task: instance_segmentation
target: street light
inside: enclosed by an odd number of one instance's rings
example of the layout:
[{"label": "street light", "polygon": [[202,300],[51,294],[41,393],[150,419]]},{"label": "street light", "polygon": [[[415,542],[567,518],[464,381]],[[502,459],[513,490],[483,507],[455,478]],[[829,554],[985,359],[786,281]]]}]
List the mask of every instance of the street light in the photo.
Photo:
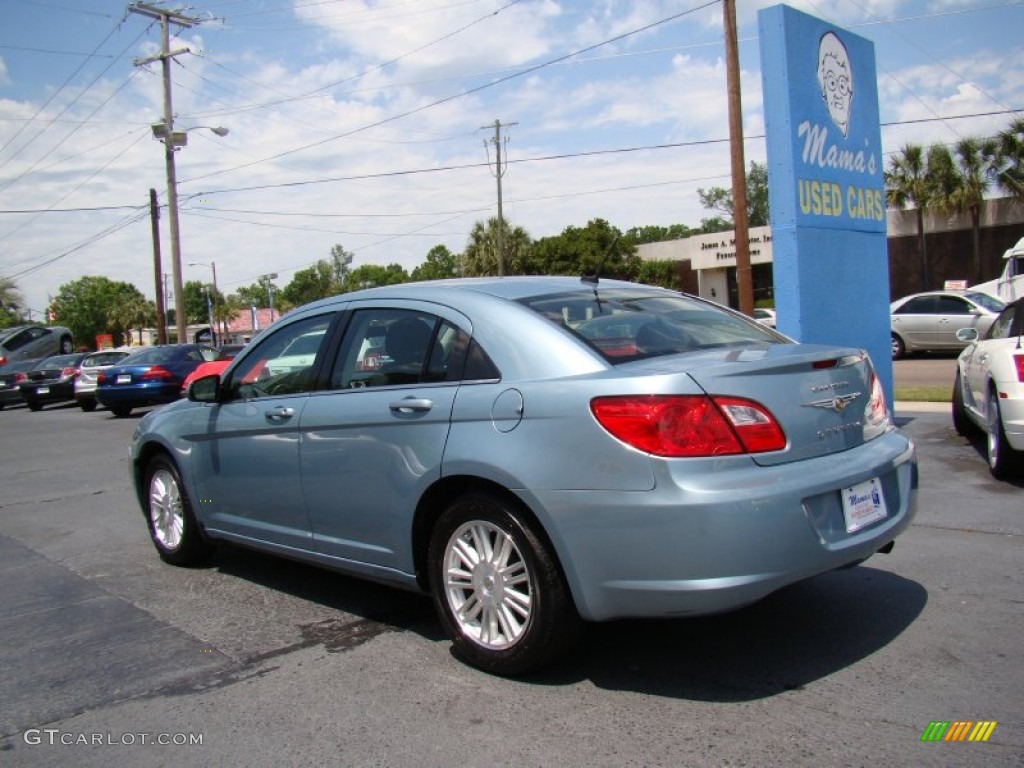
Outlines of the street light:
[{"label": "street light", "polygon": [[[176,174],[174,154],[176,148],[187,146],[187,131],[174,131],[173,116],[169,89],[165,89],[165,106],[164,122],[151,125],[154,138],[164,143],[167,180],[168,212],[172,257],[172,275],[175,300],[175,312],[177,343],[185,343],[187,339],[187,324],[185,314],[182,274]],[[200,126],[196,128],[207,128],[219,136],[226,136],[229,130],[221,127]]]},{"label": "street light", "polygon": [[209,263],[194,261],[190,261],[188,266],[203,266],[208,267],[212,270],[213,290],[213,296],[212,315],[210,319],[211,331],[213,334],[213,343],[217,343],[218,334],[215,329],[216,325],[218,295],[217,280],[215,262],[212,261]]},{"label": "street light", "polygon": [[267,287],[269,300],[270,318],[270,323],[273,323],[274,319],[273,290],[272,280],[279,278],[277,273],[270,273],[262,276],[267,282]]}]

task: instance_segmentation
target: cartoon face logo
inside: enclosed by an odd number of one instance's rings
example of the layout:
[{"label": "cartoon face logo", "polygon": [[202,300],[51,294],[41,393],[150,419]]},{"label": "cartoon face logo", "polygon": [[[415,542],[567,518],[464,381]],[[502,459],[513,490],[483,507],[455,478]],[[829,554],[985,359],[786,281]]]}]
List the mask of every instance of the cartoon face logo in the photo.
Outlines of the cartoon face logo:
[{"label": "cartoon face logo", "polygon": [[827,32],[819,41],[817,78],[822,95],[833,123],[842,131],[844,137],[848,136],[850,111],[854,92],[853,73],[845,46],[833,32]]}]

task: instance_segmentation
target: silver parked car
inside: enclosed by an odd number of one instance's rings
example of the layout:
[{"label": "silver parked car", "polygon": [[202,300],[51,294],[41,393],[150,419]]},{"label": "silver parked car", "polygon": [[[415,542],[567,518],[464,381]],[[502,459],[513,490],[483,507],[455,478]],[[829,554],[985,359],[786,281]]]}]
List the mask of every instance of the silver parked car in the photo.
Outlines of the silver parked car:
[{"label": "silver parked car", "polygon": [[[572,643],[580,622],[627,617],[680,617],[720,612],[747,605],[788,584],[886,552],[913,517],[917,482],[915,445],[894,426],[869,358],[858,348],[801,345],[718,304],[662,289],[615,281],[525,277],[472,279],[396,285],[344,294],[292,311],[247,347],[222,374],[198,378],[185,399],[144,416],[131,446],[134,483],[155,547],[165,562],[186,565],[205,559],[214,541],[233,542],[429,594],[460,658],[499,674],[521,674],[552,659]],[[305,366],[276,365],[295,341],[316,335],[320,343]]]},{"label": "silver parked car", "polygon": [[73,339],[71,331],[67,328],[59,326],[24,325],[0,329],[0,367],[15,360],[37,359],[60,354],[65,355],[73,352]]},{"label": "silver parked car", "polygon": [[84,358],[79,368],[79,376],[75,379],[74,388],[75,400],[83,411],[89,412],[95,410],[97,405],[96,392],[98,374],[119,362],[129,355],[134,350],[128,346],[123,348],[101,350],[90,354]]},{"label": "silver parked car", "polygon": [[957,331],[967,327],[975,328],[982,337],[1005,306],[1003,302],[985,293],[970,291],[949,290],[945,291],[933,291],[909,295],[891,303],[891,338],[893,359],[900,359],[908,353],[926,351],[960,351],[967,343],[957,338]]}]

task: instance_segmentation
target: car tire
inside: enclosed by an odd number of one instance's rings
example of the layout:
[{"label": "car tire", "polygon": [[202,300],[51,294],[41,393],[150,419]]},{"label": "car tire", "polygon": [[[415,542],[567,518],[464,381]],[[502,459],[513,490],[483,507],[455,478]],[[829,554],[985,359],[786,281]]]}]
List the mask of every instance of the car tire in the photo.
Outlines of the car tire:
[{"label": "car tire", "polygon": [[71,338],[67,336],[63,336],[60,341],[60,354],[71,354],[73,351],[73,342]]},{"label": "car tire", "polygon": [[551,551],[532,528],[517,505],[494,493],[472,492],[457,499],[441,514],[432,533],[428,554],[431,593],[441,622],[452,641],[454,654],[474,667],[499,675],[518,675],[533,671],[556,658],[575,641],[581,624],[565,580]]},{"label": "car tire", "polygon": [[906,356],[906,349],[905,344],[902,339],[898,334],[892,333],[891,336],[891,351],[892,359],[895,360],[901,359]]},{"label": "car tire", "polygon": [[43,407],[42,403],[35,401],[27,401],[27,406],[31,411],[35,412],[42,411]]},{"label": "car tire", "polygon": [[114,416],[118,418],[124,418],[129,416],[132,410],[131,406],[119,405],[114,405],[109,407]]},{"label": "car tire", "polygon": [[1015,477],[1019,472],[1024,456],[1008,444],[1002,421],[998,395],[994,387],[990,389],[986,413],[987,429],[987,456],[989,468],[993,477],[1001,480]]},{"label": "car tire", "polygon": [[967,415],[966,409],[964,404],[961,375],[958,369],[955,376],[951,399],[952,422],[956,432],[961,435],[968,435],[976,432],[976,427]]},{"label": "car tire", "polygon": [[79,406],[83,412],[91,412],[95,410],[97,406],[97,402],[93,399],[83,399],[79,401]]},{"label": "car tire", "polygon": [[195,517],[187,494],[184,490],[178,470],[174,462],[164,455],[158,455],[151,460],[146,468],[145,499],[147,521],[151,539],[162,560],[175,566],[191,566],[203,564],[208,558],[212,548],[202,535]]}]

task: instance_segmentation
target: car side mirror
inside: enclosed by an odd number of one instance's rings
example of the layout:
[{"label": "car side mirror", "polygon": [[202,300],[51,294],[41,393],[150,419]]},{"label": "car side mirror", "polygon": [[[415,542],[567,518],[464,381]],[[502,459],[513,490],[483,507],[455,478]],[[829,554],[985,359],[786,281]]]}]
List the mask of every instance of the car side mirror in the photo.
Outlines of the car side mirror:
[{"label": "car side mirror", "polygon": [[972,342],[978,340],[978,332],[976,328],[962,328],[956,332],[956,338],[962,342]]},{"label": "car side mirror", "polygon": [[215,403],[219,401],[220,395],[220,378],[219,374],[211,374],[194,380],[190,383],[187,394],[189,401],[208,403]]}]

